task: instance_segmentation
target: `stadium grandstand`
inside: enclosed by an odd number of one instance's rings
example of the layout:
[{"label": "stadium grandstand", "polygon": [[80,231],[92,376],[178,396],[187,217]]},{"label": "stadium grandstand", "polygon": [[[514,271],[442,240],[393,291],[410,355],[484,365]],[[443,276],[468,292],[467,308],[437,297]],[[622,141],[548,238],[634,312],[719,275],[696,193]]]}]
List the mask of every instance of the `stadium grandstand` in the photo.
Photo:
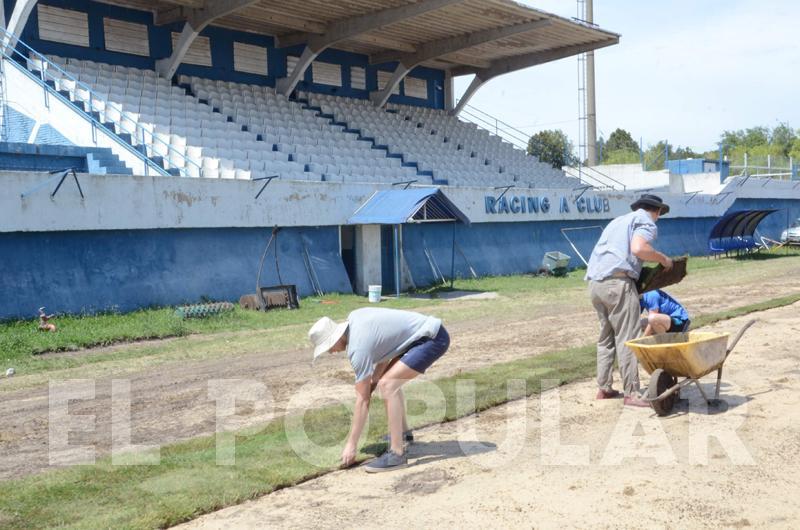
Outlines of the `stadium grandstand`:
[{"label": "stadium grandstand", "polygon": [[[352,1],[218,0],[122,1],[5,0],[3,13],[2,134],[0,169],[8,170],[3,209],[11,214],[0,228],[2,247],[15,248],[14,258],[5,264],[1,317],[28,315],[38,304],[73,312],[170,304],[206,298],[233,300],[250,290],[266,231],[280,227],[275,273],[266,273],[267,282],[296,284],[301,294],[360,291],[377,282],[390,292],[430,284],[456,275],[505,274],[535,270],[545,251],[562,250],[577,258],[587,252],[597,224],[624,210],[631,196],[609,180],[550,167],[501,137],[459,117],[475,93],[486,83],[505,74],[617,44],[619,35],[576,19],[566,19],[508,0],[368,0]],[[721,215],[737,201],[794,200],[778,193],[748,195],[749,185],[730,193],[719,180],[713,193],[703,193],[675,213],[673,239],[663,238],[677,252],[705,249],[709,218]],[[397,192],[384,209],[411,207],[380,219],[350,222],[378,193]],[[59,278],[49,282],[29,271],[31,260],[50,263]],[[473,79],[456,104],[454,78],[469,75]],[[74,170],[75,191],[65,176]]]}]

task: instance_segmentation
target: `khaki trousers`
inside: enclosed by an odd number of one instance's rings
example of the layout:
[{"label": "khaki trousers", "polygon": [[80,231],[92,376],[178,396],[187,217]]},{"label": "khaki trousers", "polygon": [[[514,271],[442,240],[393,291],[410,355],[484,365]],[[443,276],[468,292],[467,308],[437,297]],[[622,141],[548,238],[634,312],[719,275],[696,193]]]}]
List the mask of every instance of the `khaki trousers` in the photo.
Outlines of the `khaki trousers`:
[{"label": "khaki trousers", "polygon": [[637,359],[633,353],[624,343],[637,337],[640,331],[640,309],[638,292],[632,279],[612,277],[601,281],[591,281],[589,287],[591,300],[600,321],[600,335],[597,345],[597,380],[599,388],[611,391],[613,379],[613,367],[615,356],[617,357],[622,379],[623,390],[626,396],[639,392],[640,386]]}]

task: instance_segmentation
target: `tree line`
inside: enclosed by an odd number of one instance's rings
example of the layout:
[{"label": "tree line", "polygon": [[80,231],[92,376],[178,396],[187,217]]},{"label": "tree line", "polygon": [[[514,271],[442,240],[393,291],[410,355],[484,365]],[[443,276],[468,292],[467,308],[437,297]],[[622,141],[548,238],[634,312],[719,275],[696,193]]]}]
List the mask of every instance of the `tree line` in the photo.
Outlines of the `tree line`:
[{"label": "tree line", "polygon": [[[643,163],[646,169],[658,169],[664,167],[665,160],[695,158],[718,159],[721,152],[724,157],[739,164],[746,156],[760,160],[770,157],[781,162],[786,163],[790,157],[794,160],[800,159],[800,129],[794,129],[787,123],[780,123],[776,127],[760,126],[737,130],[727,130],[722,133],[718,142],[718,149],[704,152],[695,152],[691,148],[672,144],[663,140],[640,149],[640,145],[626,129],[616,128],[606,139],[601,136],[597,143],[597,151],[601,164],[622,164]],[[542,161],[559,168],[568,165],[576,165],[578,161],[573,144],[561,129],[539,131],[530,137],[528,144],[528,154],[538,157]]]}]

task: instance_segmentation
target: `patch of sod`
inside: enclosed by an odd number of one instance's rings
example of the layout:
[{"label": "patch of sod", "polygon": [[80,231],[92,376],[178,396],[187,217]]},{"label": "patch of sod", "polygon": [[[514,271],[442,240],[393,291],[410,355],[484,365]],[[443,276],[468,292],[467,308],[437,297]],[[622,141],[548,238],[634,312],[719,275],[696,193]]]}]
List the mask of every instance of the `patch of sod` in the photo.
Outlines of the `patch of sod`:
[{"label": "patch of sod", "polygon": [[[284,487],[288,487],[337,468],[339,452],[349,427],[349,413],[343,405],[329,405],[280,418],[261,428],[236,433],[235,465],[217,465],[216,437],[203,437],[161,448],[159,465],[112,465],[110,458],[101,459],[96,465],[76,467],[0,483],[0,525],[10,529],[61,527],[68,528],[142,528],[167,527],[226,506],[234,505]],[[426,383],[409,385],[407,392],[409,416],[413,427],[452,420],[523,396],[509,392],[509,380],[523,380],[525,396],[540,392],[542,385],[563,384],[592,376],[595,369],[594,345],[581,347],[499,364]],[[384,449],[380,438],[387,428],[382,405],[375,400],[371,405],[369,429],[362,443],[361,460]],[[800,295],[793,295],[706,316],[697,324],[705,324],[790,304],[800,300]],[[443,398],[444,408],[428,407],[424,404],[437,401]],[[465,382],[473,389],[466,393],[456,391]]]}]

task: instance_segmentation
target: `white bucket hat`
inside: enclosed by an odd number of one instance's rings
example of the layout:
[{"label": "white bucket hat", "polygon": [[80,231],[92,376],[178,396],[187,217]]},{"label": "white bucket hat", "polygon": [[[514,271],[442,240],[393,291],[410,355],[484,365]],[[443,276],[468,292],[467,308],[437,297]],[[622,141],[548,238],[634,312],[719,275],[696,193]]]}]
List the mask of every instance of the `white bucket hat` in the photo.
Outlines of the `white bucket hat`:
[{"label": "white bucket hat", "polygon": [[347,321],[338,324],[328,317],[321,317],[311,328],[308,334],[311,341],[315,347],[313,355],[314,361],[319,356],[329,351],[339,340],[344,334],[349,326]]}]

